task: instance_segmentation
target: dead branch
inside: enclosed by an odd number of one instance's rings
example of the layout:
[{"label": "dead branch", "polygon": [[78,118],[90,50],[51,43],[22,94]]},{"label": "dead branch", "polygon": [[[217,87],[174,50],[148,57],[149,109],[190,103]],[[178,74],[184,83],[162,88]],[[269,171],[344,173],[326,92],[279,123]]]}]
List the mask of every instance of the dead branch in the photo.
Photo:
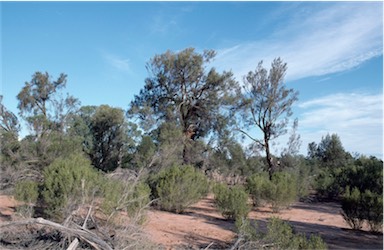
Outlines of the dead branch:
[{"label": "dead branch", "polygon": [[48,226],[54,228],[54,229],[64,233],[69,234],[75,237],[83,240],[89,244],[97,249],[101,249],[112,250],[111,246],[107,244],[104,240],[100,239],[96,234],[88,230],[82,229],[77,229],[66,227],[60,224],[41,218],[37,218],[35,219],[30,219],[24,220],[5,223],[0,224],[0,229],[5,228],[12,226],[20,226],[35,225],[39,225]]}]

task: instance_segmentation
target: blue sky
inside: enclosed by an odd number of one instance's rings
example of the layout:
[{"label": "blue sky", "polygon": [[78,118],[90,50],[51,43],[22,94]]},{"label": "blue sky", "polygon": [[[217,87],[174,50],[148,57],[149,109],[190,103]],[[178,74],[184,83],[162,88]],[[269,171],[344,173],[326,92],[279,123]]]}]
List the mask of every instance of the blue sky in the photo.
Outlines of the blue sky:
[{"label": "blue sky", "polygon": [[[318,142],[328,133],[338,133],[346,150],[381,157],[383,153],[383,2],[377,2],[0,2],[1,14],[1,84],[0,93],[4,96],[3,104],[14,113],[18,113],[16,95],[36,71],[46,71],[55,78],[62,72],[68,74],[67,92],[80,99],[82,105],[96,105],[105,104],[126,109],[135,94],[139,93],[148,74],[144,66],[150,58],[167,50],[178,51],[192,46],[199,51],[211,49],[217,50],[217,56],[212,65],[220,70],[232,70],[239,83],[248,71],[253,70],[261,59],[267,69],[274,58],[280,57],[289,64],[286,80],[288,86],[300,91],[299,101],[294,105],[294,116],[299,118],[299,132],[302,140],[301,153],[306,154],[308,142]],[[281,138],[277,148],[284,146],[285,138]]]}]

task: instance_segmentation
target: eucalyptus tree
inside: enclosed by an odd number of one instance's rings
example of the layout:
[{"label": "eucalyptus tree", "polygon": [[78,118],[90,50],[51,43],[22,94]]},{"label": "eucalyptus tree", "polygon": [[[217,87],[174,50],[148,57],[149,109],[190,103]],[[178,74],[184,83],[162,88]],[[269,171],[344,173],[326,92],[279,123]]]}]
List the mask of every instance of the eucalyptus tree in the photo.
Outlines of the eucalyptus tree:
[{"label": "eucalyptus tree", "polygon": [[[298,100],[298,92],[292,89],[288,89],[285,84],[284,79],[287,69],[287,65],[279,58],[273,60],[269,71],[263,67],[263,61],[260,62],[254,71],[250,71],[243,79],[244,85],[243,84],[244,91],[237,110],[240,114],[241,124],[237,129],[251,139],[255,145],[265,151],[269,175],[271,179],[277,165],[273,160],[271,150],[271,141],[287,133],[287,126],[292,112],[291,107],[294,102]],[[252,128],[256,128],[262,132],[262,138],[252,135],[247,131]]]},{"label": "eucalyptus tree", "polygon": [[207,136],[212,132],[217,131],[222,123],[217,122],[227,118],[223,109],[233,101],[239,89],[237,82],[235,81],[231,72],[225,72],[219,73],[213,68],[206,67],[214,58],[216,53],[212,50],[206,50],[201,54],[196,52],[194,48],[188,48],[176,53],[169,51],[159,55],[154,56],[147,65],[149,76],[145,81],[145,86],[130,104],[130,108],[128,115],[132,117],[136,116],[140,119],[141,125],[147,132],[164,122],[176,124],[182,132],[184,138],[183,142],[183,159],[184,163],[190,163],[191,159],[189,152],[190,144],[198,138]]},{"label": "eucalyptus tree", "polygon": [[334,168],[343,167],[349,164],[352,158],[350,154],[346,152],[338,135],[336,134],[327,134],[324,138],[324,135],[318,145],[314,142],[310,143],[308,146],[308,155],[309,159],[320,161],[321,166],[325,167]]},{"label": "eucalyptus tree", "polygon": [[39,169],[48,165],[56,158],[60,156],[65,156],[73,152],[78,150],[78,142],[68,137],[67,131],[68,127],[69,117],[75,113],[79,104],[79,100],[67,94],[64,98],[62,90],[66,87],[67,75],[62,74],[55,80],[47,73],[36,72],[32,77],[31,82],[26,82],[17,96],[19,113],[21,117],[25,120],[31,129],[32,134],[26,137],[22,142],[24,158],[30,163]]},{"label": "eucalyptus tree", "polygon": [[75,98],[69,95],[64,98],[61,95],[60,90],[66,87],[67,75],[62,73],[56,80],[52,80],[50,75],[47,73],[36,72],[32,77],[31,82],[26,82],[24,86],[17,96],[18,102],[19,100],[18,107],[20,116],[25,119],[30,126],[31,126],[37,137],[41,137],[49,131],[54,130],[62,132],[65,130],[65,127],[68,116],[75,111],[79,104],[79,101]]},{"label": "eucalyptus tree", "polygon": [[5,161],[11,163],[16,160],[16,153],[20,147],[18,139],[18,135],[20,130],[20,127],[17,116],[6,108],[2,103],[2,96],[0,96],[0,137],[1,141],[0,146],[0,153],[1,151],[0,161],[2,164],[6,164]]}]

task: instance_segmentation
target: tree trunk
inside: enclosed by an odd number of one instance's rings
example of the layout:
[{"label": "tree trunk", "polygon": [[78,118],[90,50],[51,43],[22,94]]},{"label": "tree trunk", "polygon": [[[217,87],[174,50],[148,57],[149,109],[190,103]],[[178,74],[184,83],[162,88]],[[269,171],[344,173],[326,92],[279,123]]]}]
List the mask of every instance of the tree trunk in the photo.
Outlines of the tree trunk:
[{"label": "tree trunk", "polygon": [[187,135],[186,137],[185,135],[183,146],[183,162],[186,166],[187,165],[191,163],[190,148],[190,140]]},{"label": "tree trunk", "polygon": [[272,177],[275,171],[273,162],[272,157],[270,153],[269,142],[266,138],[265,141],[265,146],[266,156],[268,167],[269,179],[272,180]]}]

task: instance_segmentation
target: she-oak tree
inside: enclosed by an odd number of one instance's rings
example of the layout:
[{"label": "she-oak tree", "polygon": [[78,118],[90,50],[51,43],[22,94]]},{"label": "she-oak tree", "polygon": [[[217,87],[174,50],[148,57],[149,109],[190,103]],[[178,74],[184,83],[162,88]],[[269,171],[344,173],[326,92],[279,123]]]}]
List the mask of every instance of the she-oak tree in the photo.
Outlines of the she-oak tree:
[{"label": "she-oak tree", "polygon": [[[243,127],[237,129],[251,139],[257,146],[265,151],[268,165],[269,178],[271,179],[276,167],[272,157],[270,144],[271,140],[275,139],[280,136],[287,133],[287,125],[292,114],[291,105],[298,100],[298,92],[291,89],[287,89],[284,82],[284,78],[287,68],[287,64],[283,62],[280,58],[273,60],[269,73],[262,65],[261,61],[253,73],[251,70],[244,78],[244,92],[236,110],[240,115]],[[263,136],[262,140],[251,135],[242,128],[248,129],[254,126],[262,131]]]},{"label": "she-oak tree", "polygon": [[145,130],[149,131],[154,124],[159,125],[164,122],[169,122],[177,124],[183,131],[184,136],[183,161],[187,164],[191,162],[188,146],[190,142],[200,137],[205,137],[211,132],[217,131],[223,120],[226,120],[225,112],[222,112],[224,108],[232,103],[239,92],[239,87],[231,72],[218,73],[214,68],[207,70],[205,65],[210,63],[215,58],[215,52],[212,50],[206,50],[202,54],[196,53],[192,47],[176,53],[169,51],[163,54],[154,56],[147,65],[147,69],[150,75],[145,81],[145,86],[134,99],[128,112],[128,116],[136,116],[140,119],[141,125]]}]

